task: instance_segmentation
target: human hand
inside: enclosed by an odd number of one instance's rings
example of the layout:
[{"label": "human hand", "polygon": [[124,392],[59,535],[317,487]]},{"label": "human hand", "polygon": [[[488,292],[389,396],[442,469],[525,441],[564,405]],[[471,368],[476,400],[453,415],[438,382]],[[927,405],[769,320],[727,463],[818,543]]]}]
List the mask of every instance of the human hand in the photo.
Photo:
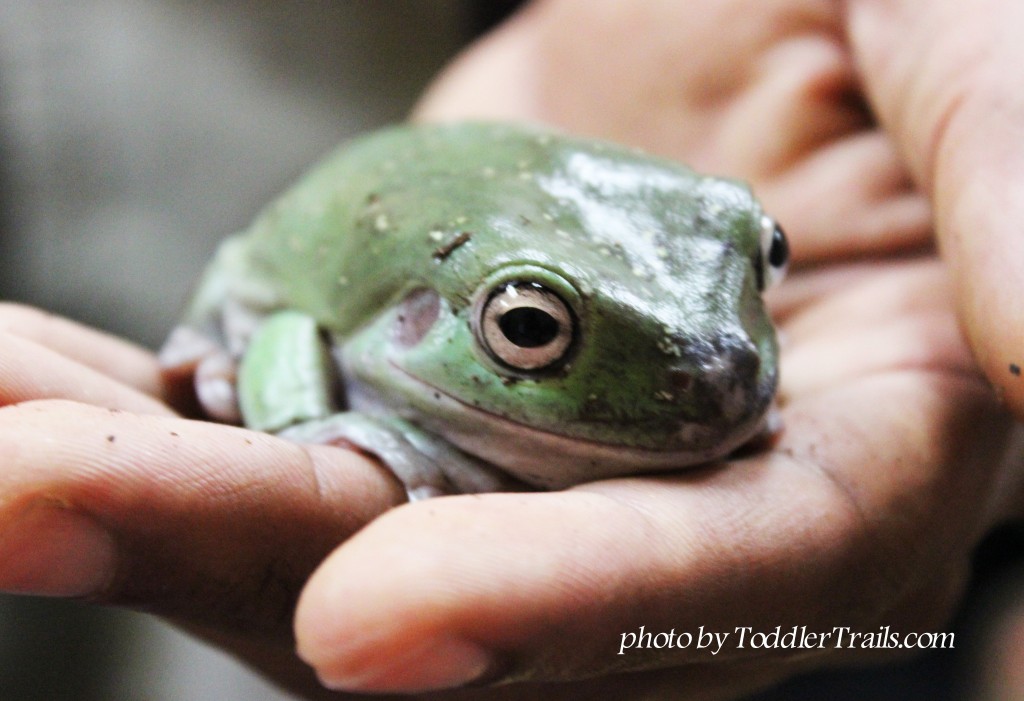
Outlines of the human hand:
[{"label": "human hand", "polygon": [[[602,481],[555,493],[473,495],[406,505],[383,515],[339,548],[314,575],[301,598],[296,623],[300,652],[329,683],[354,689],[409,690],[460,683],[480,673],[485,681],[520,681],[455,697],[471,699],[617,699],[734,697],[802,671],[862,661],[899,651],[834,649],[835,635],[823,651],[735,649],[738,626],[764,632],[801,626],[816,634],[846,626],[855,631],[940,632],[970,569],[972,548],[992,525],[1020,511],[1020,487],[1009,470],[1011,423],[976,370],[956,326],[946,276],[938,262],[925,261],[866,264],[802,274],[781,289],[776,305],[788,343],[783,358],[785,431],[772,451],[679,475]],[[712,631],[732,634],[717,656],[709,650],[618,650],[623,636],[642,627],[652,633]]]},{"label": "human hand", "polygon": [[[963,433],[994,410],[970,373],[964,348],[943,339],[956,331],[935,290],[943,273],[925,261],[915,271],[851,269],[840,282],[813,275],[787,287],[778,305],[796,350],[788,390],[806,398],[787,407],[788,430],[774,454],[672,478],[617,480],[556,494],[457,498],[403,508],[335,555],[312,585],[299,627],[310,655],[310,637],[353,616],[353,640],[366,642],[365,630],[377,631],[373,652],[381,655],[441,628],[456,634],[479,626],[511,655],[518,642],[526,665],[547,659],[549,674],[582,674],[581,664],[619,663],[613,649],[627,625],[749,625],[788,619],[807,625],[855,625],[900,602],[905,611],[885,621],[923,627],[958,584],[971,534],[998,515],[1004,505],[993,503],[977,514],[996,472],[984,451],[999,451],[1002,423],[947,452],[929,431]],[[8,306],[1,309],[0,438],[7,456],[0,513],[0,588],[141,607],[167,616],[233,652],[293,689],[318,698],[317,686],[294,657],[287,629],[294,592],[325,552],[402,496],[388,476],[357,456],[331,448],[299,447],[238,429],[181,420],[157,400],[156,363],[144,352],[52,317]],[[819,660],[776,663],[721,657],[679,670],[600,678],[569,686],[524,684],[430,696],[434,698],[639,698],[660,688],[734,690],[764,683]],[[819,333],[815,315],[832,321],[868,301],[880,319],[862,318],[845,334],[879,356],[849,346],[825,365],[820,344],[845,346],[844,334]],[[845,423],[840,413],[797,439],[848,400],[875,402],[879,389],[897,421]],[[916,394],[919,385],[930,390],[908,435],[899,432],[904,418],[917,412],[900,398]],[[922,356],[911,341],[919,336],[941,350]],[[828,383],[838,368],[857,382]],[[890,520],[907,525],[892,542]],[[847,461],[841,474],[828,467],[840,457]],[[905,300],[899,311],[883,303],[893,298]],[[639,656],[625,660],[631,666],[653,662]],[[827,303],[807,305],[831,288]],[[861,521],[858,511],[874,513],[876,522]],[[916,542],[932,543],[911,559]],[[932,524],[942,529],[915,541]]]},{"label": "human hand", "polygon": [[[878,129],[866,108],[853,51],[869,69],[871,15],[914,3],[709,0],[688,3],[538,2],[463,57],[429,92],[417,113],[420,119],[487,117],[539,120],[679,158],[702,170],[747,178],[792,238],[798,270],[771,301],[784,337],[781,394],[785,431],[771,451],[677,476],[608,480],[553,494],[464,496],[401,507],[381,517],[337,550],[313,577],[300,602],[296,624],[300,652],[329,684],[354,690],[419,690],[497,679],[519,683],[464,692],[458,698],[638,698],[737,695],[803,670],[853,662],[885,651],[797,650],[629,650],[618,656],[621,635],[639,630],[734,632],[737,627],[876,630],[884,625],[901,632],[937,631],[960,593],[975,543],[996,523],[1021,514],[1019,451],[1012,422],[976,367],[959,332],[948,269],[930,253],[930,203],[903,166],[909,141]],[[902,99],[942,101],[934,81]],[[877,64],[884,75],[913,79],[898,62]],[[924,30],[885,26],[892,42]],[[953,6],[944,2],[918,8],[933,17]],[[930,27],[936,41],[962,39],[958,31],[943,34]],[[883,75],[868,81],[876,102]],[[904,55],[902,45],[891,46],[890,61]],[[906,115],[891,104],[882,113]]]},{"label": "human hand", "polygon": [[311,572],[333,548],[374,516],[405,499],[401,488],[384,469],[354,453],[326,447],[303,446],[236,428],[179,418],[165,402],[156,358],[137,347],[71,322],[25,307],[0,303],[0,453],[6,457],[0,477],[0,591],[68,597],[141,609],[162,615],[238,655],[281,683],[313,694],[318,686],[309,669],[295,657],[291,621],[297,594]]},{"label": "human hand", "polygon": [[[1014,465],[995,459],[1006,451],[1010,426],[976,373],[955,328],[945,271],[933,261],[900,259],[870,265],[847,262],[853,255],[889,255],[928,245],[928,202],[910,185],[888,136],[873,128],[857,101],[859,87],[844,45],[845,20],[835,3],[788,0],[773,3],[709,2],[651,4],[635,30],[604,14],[624,3],[549,3],[492,39],[438,88],[421,109],[428,116],[469,114],[453,100],[476,65],[507,102],[468,90],[503,116],[540,119],[642,145],[709,170],[748,178],[791,234],[799,261],[819,268],[796,273],[773,301],[788,341],[783,360],[786,433],[771,453],[680,476],[610,481],[560,493],[456,498],[399,508],[342,547],[311,582],[296,626],[303,652],[328,680],[340,681],[354,667],[369,675],[397,659],[399,671],[377,685],[441,683],[416,673],[456,674],[490,657],[475,657],[474,646],[493,650],[491,673],[539,679],[591,679],[559,685],[525,684],[435,695],[439,698],[640,698],[662,691],[731,694],[812,667],[854,659],[852,650],[814,656],[745,656],[743,652],[616,655],[620,634],[644,625],[650,630],[798,624],[870,629],[878,620],[913,631],[937,625],[961,582],[971,547],[992,523],[1020,510]],[[96,599],[152,606],[217,639],[279,679],[305,684],[288,648],[286,590],[301,579],[324,551],[401,497],[386,476],[358,457],[327,449],[301,450],[264,437],[243,472],[222,451],[245,440],[237,429],[181,423],[155,401],[151,359],[141,362],[139,377],[123,377],[111,351],[80,357],[95,342],[78,339],[61,349],[73,367],[46,371],[30,383],[17,368],[35,366],[39,353],[4,363],[8,402],[62,396],[126,410],[114,416],[77,404],[41,401],[0,410],[10,467],[0,524],[36,495],[86,510],[127,549]],[[344,462],[320,471],[342,482],[346,512],[310,501],[309,459]],[[41,550],[36,573],[24,566],[17,538],[0,571],[21,561],[21,589],[46,589],[43,564],[66,554]],[[275,570],[282,551],[297,564],[269,594],[248,574]],[[433,666],[430,655],[460,647],[465,665]],[[89,586],[58,581],[49,593],[88,593]],[[183,452],[168,441],[171,430],[200,448]],[[319,516],[327,525],[322,541],[307,541]],[[567,21],[598,55],[566,34]],[[658,12],[684,13],[683,21],[663,20]],[[621,669],[652,669],[641,675],[614,675]],[[59,446],[49,444],[55,429],[64,432]]]}]

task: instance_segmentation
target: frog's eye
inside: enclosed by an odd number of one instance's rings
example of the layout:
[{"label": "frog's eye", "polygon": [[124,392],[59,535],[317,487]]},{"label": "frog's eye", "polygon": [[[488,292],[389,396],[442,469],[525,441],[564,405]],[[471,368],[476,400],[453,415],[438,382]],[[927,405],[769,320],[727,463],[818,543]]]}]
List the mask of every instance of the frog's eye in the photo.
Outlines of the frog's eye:
[{"label": "frog's eye", "polygon": [[761,220],[760,247],[758,259],[756,263],[759,289],[763,291],[778,283],[785,275],[789,260],[789,247],[785,234],[779,225],[771,217],[763,216]]},{"label": "frog's eye", "polygon": [[529,371],[548,368],[566,357],[574,337],[574,317],[568,305],[556,294],[540,284],[529,282],[511,282],[503,284],[493,291],[481,310],[477,326],[479,340],[490,355],[500,362],[515,369]]}]

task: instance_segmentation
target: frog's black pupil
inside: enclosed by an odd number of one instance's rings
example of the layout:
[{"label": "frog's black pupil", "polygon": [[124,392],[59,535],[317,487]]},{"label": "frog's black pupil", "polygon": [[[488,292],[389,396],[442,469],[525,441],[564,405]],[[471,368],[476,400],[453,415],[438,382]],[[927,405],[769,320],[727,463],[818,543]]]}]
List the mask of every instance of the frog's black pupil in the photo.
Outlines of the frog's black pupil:
[{"label": "frog's black pupil", "polygon": [[789,248],[787,239],[781,227],[776,225],[773,234],[768,259],[769,265],[775,268],[779,268],[785,265],[789,257]]},{"label": "frog's black pupil", "polygon": [[555,339],[559,331],[559,325],[556,319],[546,312],[542,310],[530,307],[518,307],[507,312],[500,317],[498,324],[502,332],[509,341],[515,345],[524,348],[534,348],[546,345]]}]

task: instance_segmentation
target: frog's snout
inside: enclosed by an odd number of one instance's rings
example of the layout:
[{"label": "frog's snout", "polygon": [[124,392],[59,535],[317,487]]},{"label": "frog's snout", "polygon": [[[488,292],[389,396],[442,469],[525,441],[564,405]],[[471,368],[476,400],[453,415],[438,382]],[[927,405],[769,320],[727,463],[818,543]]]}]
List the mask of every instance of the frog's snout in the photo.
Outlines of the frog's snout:
[{"label": "frog's snout", "polygon": [[[752,413],[758,413],[771,392],[764,376],[761,356],[757,347],[749,338],[728,334],[703,345],[703,352],[693,354],[685,362],[668,369],[665,378],[668,393],[703,417],[707,423],[725,427],[746,421]],[[774,379],[768,378],[768,385],[773,385]]]},{"label": "frog's snout", "polygon": [[756,384],[761,368],[761,357],[756,346],[749,340],[744,340],[727,345],[725,353],[725,366],[731,369],[731,374],[739,384],[753,389]]}]

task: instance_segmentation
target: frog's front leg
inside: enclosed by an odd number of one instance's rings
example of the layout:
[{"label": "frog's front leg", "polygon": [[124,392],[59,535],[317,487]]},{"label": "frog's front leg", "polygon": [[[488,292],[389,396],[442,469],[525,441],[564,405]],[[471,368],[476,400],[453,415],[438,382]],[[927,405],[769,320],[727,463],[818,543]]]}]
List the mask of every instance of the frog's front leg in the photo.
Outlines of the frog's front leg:
[{"label": "frog's front leg", "polygon": [[441,439],[399,418],[341,410],[336,401],[338,382],[328,347],[314,319],[295,311],[283,311],[270,316],[253,335],[238,370],[237,389],[240,409],[245,425],[254,429],[276,433],[295,442],[353,446],[380,459],[404,485],[411,501],[444,494],[502,491],[522,486],[500,471],[460,451]]},{"label": "frog's front leg", "polygon": [[172,395],[181,396],[183,405],[191,402],[193,392],[201,410],[210,418],[226,423],[242,423],[236,391],[237,361],[248,346],[250,337],[266,315],[267,310],[275,307],[277,302],[267,285],[251,273],[247,260],[245,241],[238,236],[222,243],[214,260],[201,280],[184,320],[174,329],[160,351],[159,361],[165,386]]},{"label": "frog's front leg", "polygon": [[438,437],[432,435],[399,418],[377,416],[356,412],[341,412],[323,419],[295,425],[277,434],[296,442],[353,446],[378,458],[404,484],[410,502],[446,494],[503,491],[524,486],[498,470],[463,453]]},{"label": "frog's front leg", "polygon": [[201,330],[189,325],[181,325],[175,328],[160,352],[160,362],[165,381],[170,388],[184,382],[191,382],[200,407],[208,417],[220,422],[232,424],[243,423],[236,390],[238,365],[237,358],[243,351],[252,332],[260,323],[260,315],[244,305],[229,300],[220,309],[219,326]]}]

